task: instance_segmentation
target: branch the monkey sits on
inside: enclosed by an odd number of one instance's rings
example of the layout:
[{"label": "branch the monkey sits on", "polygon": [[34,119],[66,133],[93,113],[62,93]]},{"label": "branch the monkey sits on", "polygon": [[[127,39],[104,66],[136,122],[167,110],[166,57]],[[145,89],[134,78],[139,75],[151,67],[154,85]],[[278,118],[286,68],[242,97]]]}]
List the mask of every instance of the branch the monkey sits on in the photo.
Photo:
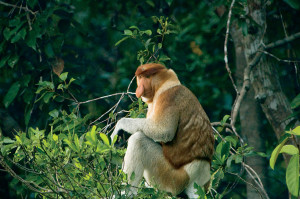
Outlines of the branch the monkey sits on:
[{"label": "branch the monkey sits on", "polygon": [[[149,185],[153,185],[174,195],[177,195],[184,191],[190,198],[196,197],[194,187],[194,183],[206,188],[209,184],[210,180],[210,165],[214,150],[214,140],[213,131],[208,118],[205,112],[197,99],[192,92],[180,83],[176,74],[172,69],[168,69],[163,65],[155,63],[150,63],[138,67],[135,74],[137,79],[137,83],[136,96],[148,104],[147,118],[123,118],[119,120],[111,136],[112,140],[121,129],[131,134],[128,143],[127,151],[125,155],[123,169],[128,175],[129,182],[133,187],[137,187],[141,181],[143,176]],[[133,193],[137,192],[136,188],[132,188]]]}]

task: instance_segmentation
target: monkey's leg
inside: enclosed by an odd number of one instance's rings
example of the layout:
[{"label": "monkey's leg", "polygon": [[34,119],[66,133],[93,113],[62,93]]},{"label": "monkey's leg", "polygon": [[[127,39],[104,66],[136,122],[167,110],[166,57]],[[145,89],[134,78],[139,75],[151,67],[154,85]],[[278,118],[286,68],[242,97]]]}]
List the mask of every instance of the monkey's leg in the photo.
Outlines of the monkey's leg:
[{"label": "monkey's leg", "polygon": [[129,185],[130,183],[132,186],[131,191],[133,194],[137,194],[137,187],[142,179],[144,170],[144,166],[143,157],[145,153],[145,149],[143,145],[143,139],[146,139],[145,138],[144,134],[140,132],[137,132],[130,136],[130,137],[128,141],[128,145],[126,153],[124,159],[123,170],[128,176]]},{"label": "monkey's leg", "polygon": [[[187,172],[183,168],[179,169],[175,169],[165,158],[163,154],[161,145],[155,142],[151,139],[139,131],[131,136],[128,142],[128,146],[127,151],[125,155],[124,162],[124,172],[128,174],[130,184],[134,186],[138,186],[141,181],[143,174],[148,184],[153,185],[162,190],[170,192],[175,195],[181,192],[187,186],[189,179]],[[134,172],[132,180],[130,177]]]},{"label": "monkey's leg", "polygon": [[190,177],[189,185],[187,187],[184,192],[188,195],[189,198],[198,198],[198,197],[197,193],[196,195],[197,189],[193,188],[195,183],[200,186],[204,188],[206,193],[208,190],[208,189],[210,181],[210,164],[208,161],[204,160],[194,160],[194,161],[184,166],[185,171],[186,170]]}]

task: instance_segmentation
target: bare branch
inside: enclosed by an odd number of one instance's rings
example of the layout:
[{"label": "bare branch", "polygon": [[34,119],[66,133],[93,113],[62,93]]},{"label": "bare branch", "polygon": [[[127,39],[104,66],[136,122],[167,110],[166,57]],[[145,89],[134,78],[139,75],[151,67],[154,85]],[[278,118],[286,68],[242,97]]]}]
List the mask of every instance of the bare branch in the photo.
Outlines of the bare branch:
[{"label": "bare branch", "polygon": [[32,14],[32,15],[36,15],[38,11],[35,11],[35,12],[27,8],[29,7],[25,6],[27,7],[19,6],[12,4],[1,1],[0,0],[0,4],[5,5],[3,6],[13,7],[15,9],[16,8],[20,8],[18,9],[23,10]]},{"label": "bare branch", "polygon": [[93,101],[96,101],[101,99],[108,98],[114,96],[127,94],[131,95],[135,95],[135,93],[131,92],[125,92],[127,93],[124,92],[122,93],[117,93],[109,95],[104,96],[89,100],[82,102],[78,102],[78,105],[89,103]]},{"label": "bare branch", "polygon": [[231,70],[230,70],[228,62],[228,55],[227,46],[229,34],[230,24],[232,13],[233,5],[234,7],[235,0],[232,0],[232,1],[229,11],[228,15],[227,24],[225,39],[224,46],[224,59],[226,68],[232,83],[235,90],[238,95],[239,95],[239,93],[232,76]]},{"label": "bare branch", "polygon": [[263,50],[261,50],[259,51],[267,55],[272,57],[278,61],[280,62],[291,63],[300,63],[300,61],[295,60],[281,59],[275,56],[275,55]]},{"label": "bare branch", "polygon": [[300,32],[296,33],[281,40],[278,40],[267,45],[266,45],[264,49],[266,50],[269,49],[277,47],[290,42],[298,38],[300,38]]}]

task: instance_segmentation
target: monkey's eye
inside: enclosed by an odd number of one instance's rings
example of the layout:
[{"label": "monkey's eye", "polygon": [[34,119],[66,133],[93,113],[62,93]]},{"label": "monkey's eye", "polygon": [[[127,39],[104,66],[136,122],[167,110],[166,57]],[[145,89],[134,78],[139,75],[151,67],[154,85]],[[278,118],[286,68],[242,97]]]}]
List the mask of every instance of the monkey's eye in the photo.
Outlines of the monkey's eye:
[{"label": "monkey's eye", "polygon": [[144,77],[149,78],[150,78],[150,75],[148,75]]}]

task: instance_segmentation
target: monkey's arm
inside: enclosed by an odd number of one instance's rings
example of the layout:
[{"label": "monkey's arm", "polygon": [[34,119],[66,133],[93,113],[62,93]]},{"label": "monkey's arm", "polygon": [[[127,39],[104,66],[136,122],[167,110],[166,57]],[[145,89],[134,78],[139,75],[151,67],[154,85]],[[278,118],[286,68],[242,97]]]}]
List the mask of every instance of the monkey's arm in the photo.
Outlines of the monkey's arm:
[{"label": "monkey's arm", "polygon": [[174,137],[177,129],[178,121],[177,117],[173,115],[168,115],[164,114],[164,115],[155,120],[152,118],[122,118],[117,124],[111,136],[112,141],[115,135],[117,135],[120,130],[123,130],[131,134],[133,134],[137,132],[141,132],[152,139],[157,142],[163,142],[165,143],[171,141]]}]

